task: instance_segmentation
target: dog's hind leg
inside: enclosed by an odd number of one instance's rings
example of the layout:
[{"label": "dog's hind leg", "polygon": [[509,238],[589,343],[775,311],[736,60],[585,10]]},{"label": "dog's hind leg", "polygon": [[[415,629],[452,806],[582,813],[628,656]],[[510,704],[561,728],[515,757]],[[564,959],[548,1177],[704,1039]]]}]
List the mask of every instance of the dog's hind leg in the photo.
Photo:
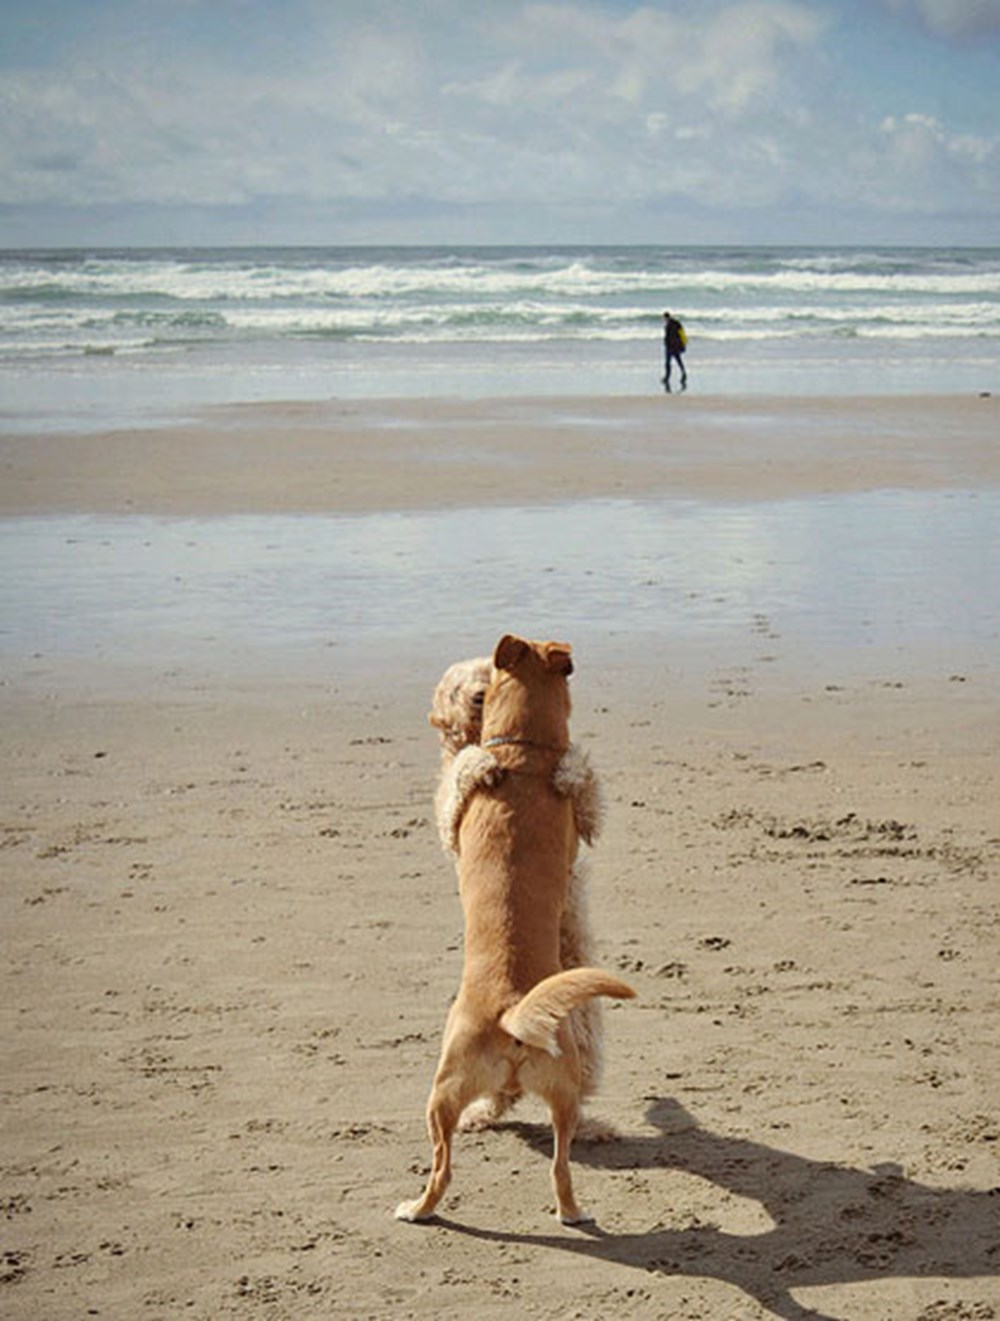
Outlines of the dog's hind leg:
[{"label": "dog's hind leg", "polygon": [[549,1109],[553,1131],[553,1152],[551,1175],[559,1220],[568,1225],[588,1222],[593,1218],[579,1206],[574,1193],[570,1165],[571,1145],[580,1122],[581,1078],[581,1064],[574,1036],[564,1027],[559,1036],[561,1055],[555,1059],[538,1051],[521,1077],[525,1088],[540,1095]]},{"label": "dog's hind leg", "polygon": [[552,1167],[552,1181],[556,1199],[558,1216],[562,1223],[569,1225],[587,1222],[593,1218],[577,1204],[573,1188],[569,1161],[571,1145],[579,1120],[579,1103],[575,1093],[561,1091],[551,1094],[548,1098],[553,1127],[554,1145]]},{"label": "dog's hind leg", "polygon": [[475,1097],[499,1089],[507,1070],[501,1058],[492,1052],[480,1028],[467,1022],[457,1000],[449,1015],[442,1052],[427,1105],[427,1125],[432,1144],[432,1167],[423,1195],[417,1200],[400,1203],[395,1212],[397,1218],[410,1221],[422,1220],[431,1217],[450,1183],[452,1141],[462,1113]]},{"label": "dog's hind leg", "polygon": [[443,1080],[439,1077],[435,1081],[428,1104],[427,1121],[432,1144],[432,1167],[423,1195],[417,1199],[400,1203],[395,1212],[396,1218],[409,1221],[417,1221],[430,1218],[451,1181],[451,1152],[453,1136],[463,1110],[472,1098],[472,1093],[459,1077]]}]

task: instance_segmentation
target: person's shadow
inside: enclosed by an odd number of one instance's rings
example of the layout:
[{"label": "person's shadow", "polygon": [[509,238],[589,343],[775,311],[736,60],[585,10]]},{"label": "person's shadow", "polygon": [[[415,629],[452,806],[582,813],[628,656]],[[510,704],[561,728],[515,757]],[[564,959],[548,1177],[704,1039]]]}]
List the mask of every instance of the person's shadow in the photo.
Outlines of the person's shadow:
[{"label": "person's shadow", "polygon": [[[792,1289],[900,1277],[974,1278],[1000,1276],[1000,1187],[988,1191],[937,1189],[907,1179],[893,1166],[856,1169],[808,1159],[749,1141],[708,1132],[675,1100],[657,1098],[646,1112],[656,1136],[625,1136],[607,1145],[574,1144],[575,1161],[611,1169],[684,1170],[760,1204],[773,1220],[773,1229],[744,1237],[698,1223],[687,1228],[656,1228],[643,1233],[607,1234],[595,1224],[581,1226],[582,1234],[535,1235],[473,1229],[438,1216],[436,1222],[457,1232],[501,1242],[533,1244],[600,1259],[649,1272],[715,1278],[741,1289],[777,1317],[801,1321],[826,1315],[796,1303]],[[547,1152],[551,1142],[548,1128],[516,1123],[512,1126],[532,1148]]]}]

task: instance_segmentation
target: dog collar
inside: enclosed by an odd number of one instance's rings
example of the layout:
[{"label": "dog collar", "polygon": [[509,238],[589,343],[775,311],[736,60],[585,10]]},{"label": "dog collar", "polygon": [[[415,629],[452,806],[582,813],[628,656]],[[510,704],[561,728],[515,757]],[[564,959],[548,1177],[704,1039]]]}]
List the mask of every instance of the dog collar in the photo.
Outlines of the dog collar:
[{"label": "dog collar", "polygon": [[482,747],[489,748],[506,745],[513,745],[537,748],[541,750],[564,753],[566,749],[511,735],[509,736],[495,736],[483,742]]}]

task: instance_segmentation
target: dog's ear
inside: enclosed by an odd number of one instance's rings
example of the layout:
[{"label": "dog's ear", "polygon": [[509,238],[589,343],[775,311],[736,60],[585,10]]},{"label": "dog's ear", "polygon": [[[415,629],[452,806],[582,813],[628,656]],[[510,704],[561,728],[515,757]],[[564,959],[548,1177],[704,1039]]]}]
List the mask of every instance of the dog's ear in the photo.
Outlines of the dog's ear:
[{"label": "dog's ear", "polygon": [[573,664],[570,644],[552,642],[547,644],[545,650],[545,660],[546,666],[550,671],[569,677],[573,672]]},{"label": "dog's ear", "polygon": [[448,728],[447,722],[433,711],[428,714],[428,721],[431,726],[438,729],[444,729]]},{"label": "dog's ear", "polygon": [[524,640],[512,635],[505,635],[497,644],[493,658],[493,663],[496,668],[502,670],[510,670],[525,653],[528,649],[528,645]]}]

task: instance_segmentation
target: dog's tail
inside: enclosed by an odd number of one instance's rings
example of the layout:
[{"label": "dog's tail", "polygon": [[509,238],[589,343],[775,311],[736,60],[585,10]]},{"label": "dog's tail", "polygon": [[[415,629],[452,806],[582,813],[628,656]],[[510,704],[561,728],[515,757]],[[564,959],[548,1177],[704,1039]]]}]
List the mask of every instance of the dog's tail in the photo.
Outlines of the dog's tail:
[{"label": "dog's tail", "polygon": [[560,1023],[573,1010],[592,998],[602,996],[623,999],[634,998],[636,992],[622,980],[600,969],[588,967],[579,967],[557,973],[536,984],[520,1001],[504,1012],[500,1019],[500,1026],[518,1041],[539,1048],[556,1057],[560,1055],[557,1034]]}]

